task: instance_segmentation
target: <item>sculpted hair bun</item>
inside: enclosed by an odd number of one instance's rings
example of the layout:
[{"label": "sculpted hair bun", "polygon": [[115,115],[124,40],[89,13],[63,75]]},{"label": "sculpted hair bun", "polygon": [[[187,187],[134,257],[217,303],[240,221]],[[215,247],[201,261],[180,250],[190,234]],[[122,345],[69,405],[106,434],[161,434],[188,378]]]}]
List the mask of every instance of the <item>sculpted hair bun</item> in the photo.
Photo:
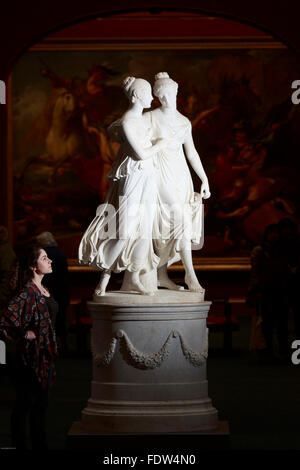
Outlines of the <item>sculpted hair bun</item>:
[{"label": "sculpted hair bun", "polygon": [[172,79],[170,78],[168,73],[166,72],[160,72],[155,75],[155,79],[153,87],[153,91],[154,95],[158,97],[161,92],[167,87],[173,87],[177,94],[178,86],[178,84]]},{"label": "sculpted hair bun", "polygon": [[124,92],[128,92],[131,86],[135,80],[135,77],[131,76],[127,76],[122,82],[124,90],[126,91]]},{"label": "sculpted hair bun", "polygon": [[161,79],[164,78],[169,78],[169,76],[167,72],[160,72],[155,75],[155,80]]}]

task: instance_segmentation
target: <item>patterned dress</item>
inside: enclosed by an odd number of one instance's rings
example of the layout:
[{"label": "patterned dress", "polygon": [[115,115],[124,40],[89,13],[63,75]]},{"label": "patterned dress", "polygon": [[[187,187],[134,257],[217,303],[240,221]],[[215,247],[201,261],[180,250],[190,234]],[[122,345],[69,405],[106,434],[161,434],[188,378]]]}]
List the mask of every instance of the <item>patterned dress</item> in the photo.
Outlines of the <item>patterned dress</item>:
[{"label": "patterned dress", "polygon": [[[55,332],[50,316],[45,298],[35,284],[29,280],[20,293],[11,300],[6,311],[2,315],[0,319],[0,334],[3,339],[9,341],[17,341],[17,346],[18,354],[24,366],[31,368],[39,381],[43,387],[47,387],[49,375],[51,372],[51,383],[54,383],[55,379],[54,361],[57,355],[57,348]],[[28,330],[32,330],[36,336],[36,340],[29,340],[25,339],[25,335]]]}]

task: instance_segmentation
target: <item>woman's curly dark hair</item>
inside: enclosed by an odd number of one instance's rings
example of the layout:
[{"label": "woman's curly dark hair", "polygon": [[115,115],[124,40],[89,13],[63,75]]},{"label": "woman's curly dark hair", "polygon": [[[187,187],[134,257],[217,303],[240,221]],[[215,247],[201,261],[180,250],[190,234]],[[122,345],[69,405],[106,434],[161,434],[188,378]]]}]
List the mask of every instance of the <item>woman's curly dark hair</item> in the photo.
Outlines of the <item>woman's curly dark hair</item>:
[{"label": "woman's curly dark hair", "polygon": [[33,278],[33,274],[32,267],[37,267],[37,262],[41,251],[43,247],[37,244],[35,244],[26,247],[23,252],[19,257],[19,269],[18,282],[20,290],[27,282]]}]

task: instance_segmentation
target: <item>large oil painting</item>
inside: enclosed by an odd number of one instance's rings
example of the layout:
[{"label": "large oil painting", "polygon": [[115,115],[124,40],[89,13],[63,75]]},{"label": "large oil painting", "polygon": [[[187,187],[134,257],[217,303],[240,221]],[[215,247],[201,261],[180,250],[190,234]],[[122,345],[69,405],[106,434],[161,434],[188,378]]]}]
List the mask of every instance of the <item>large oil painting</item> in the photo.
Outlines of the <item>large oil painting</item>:
[{"label": "large oil painting", "polygon": [[[292,53],[285,49],[259,49],[249,48],[226,50],[184,49],[136,49],[126,50],[66,50],[28,51],[15,66],[12,77],[12,98],[14,222],[17,244],[28,240],[41,231],[50,230],[63,245],[68,256],[76,258],[78,244],[83,232],[94,216],[97,205],[104,200],[107,190],[106,175],[118,151],[118,144],[108,138],[106,130],[110,123],[123,114],[127,104],[120,87],[121,79],[127,75],[141,76],[152,83],[156,72],[165,71],[179,83],[178,109],[192,121],[194,141],[210,181],[212,197],[205,201],[205,244],[201,254],[208,256],[247,256],[252,246],[259,241],[266,226],[284,217],[299,220],[299,204],[298,200],[300,140],[298,132],[300,128],[300,109],[291,102],[291,83],[300,75],[297,63]],[[199,190],[199,184],[195,178],[195,189]]]}]

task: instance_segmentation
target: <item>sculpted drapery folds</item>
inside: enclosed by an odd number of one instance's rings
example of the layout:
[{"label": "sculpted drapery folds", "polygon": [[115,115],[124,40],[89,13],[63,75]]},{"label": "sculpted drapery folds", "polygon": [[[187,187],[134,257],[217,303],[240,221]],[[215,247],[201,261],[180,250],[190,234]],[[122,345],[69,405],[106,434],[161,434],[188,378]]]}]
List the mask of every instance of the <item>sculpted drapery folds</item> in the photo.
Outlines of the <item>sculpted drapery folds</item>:
[{"label": "sculpted drapery folds", "polygon": [[[104,295],[112,271],[118,272],[127,270],[130,289],[141,294],[152,295],[157,286],[150,288],[143,285],[143,275],[157,270],[158,286],[174,290],[183,289],[169,279],[166,267],[181,258],[185,269],[185,281],[190,291],[204,293],[193,269],[191,250],[201,248],[203,243],[203,212],[202,199],[210,196],[208,181],[199,156],[193,142],[190,120],[177,111],[176,102],[178,85],[163,71],[155,76],[154,93],[160,101],[161,106],[153,111],[142,113],[143,109],[150,107],[152,99],[150,84],[144,80],[127,77],[123,84],[124,90],[130,102],[129,108],[122,118],[113,123],[109,129],[110,137],[121,144],[119,153],[108,175],[110,182],[110,189],[105,203],[98,207],[96,215],[82,238],[79,249],[79,263],[92,266],[103,271],[100,281],[95,291],[95,296]],[[195,193],[186,157],[201,181],[201,193]]]}]

